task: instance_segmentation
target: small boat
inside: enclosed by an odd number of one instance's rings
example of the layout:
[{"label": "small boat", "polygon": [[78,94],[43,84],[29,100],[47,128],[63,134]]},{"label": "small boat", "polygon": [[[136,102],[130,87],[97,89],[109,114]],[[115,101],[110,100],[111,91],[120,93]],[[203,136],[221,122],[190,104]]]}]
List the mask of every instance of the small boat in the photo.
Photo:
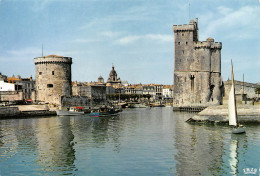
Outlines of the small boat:
[{"label": "small boat", "polygon": [[231,74],[231,79],[232,83],[230,92],[229,96],[228,105],[229,124],[231,126],[233,126],[232,133],[234,134],[238,134],[245,133],[245,129],[241,124],[240,126],[238,120],[237,116],[237,112],[236,101],[235,93],[234,78],[233,68],[232,59],[231,61],[231,65],[232,69]]},{"label": "small boat", "polygon": [[99,109],[95,110],[92,111],[89,115],[89,116],[94,117],[102,117],[109,116],[118,115],[116,114],[120,112],[120,111],[119,109],[109,108],[106,106],[101,106]]},{"label": "small boat", "polygon": [[150,107],[165,107],[165,105],[164,105],[159,102],[160,103],[156,103],[150,104]]},{"label": "small boat", "polygon": [[62,110],[56,109],[56,111],[57,115],[62,116],[72,116],[81,115],[85,113],[81,110],[85,109],[82,107],[70,107],[70,108],[66,110]]},{"label": "small boat", "polygon": [[135,104],[134,103],[133,108],[146,108],[148,107],[144,104]]}]

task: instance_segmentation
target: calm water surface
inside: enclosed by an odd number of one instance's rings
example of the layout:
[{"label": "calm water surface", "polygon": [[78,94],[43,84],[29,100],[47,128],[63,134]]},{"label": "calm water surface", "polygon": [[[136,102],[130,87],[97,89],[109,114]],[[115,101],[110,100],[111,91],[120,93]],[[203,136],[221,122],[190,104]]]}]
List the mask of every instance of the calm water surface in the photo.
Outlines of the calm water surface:
[{"label": "calm water surface", "polygon": [[220,126],[208,125],[192,125],[184,121],[195,114],[185,113],[173,112],[171,108],[148,108],[146,109],[128,109],[123,111],[118,117],[106,118],[92,118],[87,115],[70,117],[55,117],[22,119],[0,120],[0,175],[88,175],[134,175],[220,175],[246,175],[246,171],[254,169],[259,176],[260,172],[260,125],[246,125],[248,132],[244,135],[232,135],[229,127],[224,125]]}]

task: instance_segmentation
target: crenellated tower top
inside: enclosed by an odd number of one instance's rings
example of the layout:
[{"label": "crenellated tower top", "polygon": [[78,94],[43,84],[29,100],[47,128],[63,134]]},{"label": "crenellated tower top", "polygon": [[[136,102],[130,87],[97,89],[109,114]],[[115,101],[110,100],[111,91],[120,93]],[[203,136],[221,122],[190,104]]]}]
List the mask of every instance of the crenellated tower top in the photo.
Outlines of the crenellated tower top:
[{"label": "crenellated tower top", "polygon": [[198,18],[194,19],[196,20],[190,20],[189,24],[177,25],[173,25],[173,29],[174,33],[187,32],[193,32],[193,41],[198,41]]}]

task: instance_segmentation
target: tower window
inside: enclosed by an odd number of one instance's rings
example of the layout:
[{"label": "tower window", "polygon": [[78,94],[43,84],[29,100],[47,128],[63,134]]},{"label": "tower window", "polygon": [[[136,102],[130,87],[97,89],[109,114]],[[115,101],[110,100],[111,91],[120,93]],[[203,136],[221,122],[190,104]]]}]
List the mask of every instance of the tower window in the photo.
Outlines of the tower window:
[{"label": "tower window", "polygon": [[42,75],[42,72],[39,72],[39,75]]},{"label": "tower window", "polygon": [[184,55],[184,50],[182,51],[183,53]]},{"label": "tower window", "polygon": [[182,33],[182,36],[184,36],[184,33]]},{"label": "tower window", "polygon": [[52,75],[54,75],[54,71],[52,71]]},{"label": "tower window", "polygon": [[189,42],[186,42],[186,46],[188,43]]},{"label": "tower window", "polygon": [[47,84],[47,88],[53,88],[53,84]]},{"label": "tower window", "polygon": [[178,45],[180,45],[180,42],[178,42]]}]

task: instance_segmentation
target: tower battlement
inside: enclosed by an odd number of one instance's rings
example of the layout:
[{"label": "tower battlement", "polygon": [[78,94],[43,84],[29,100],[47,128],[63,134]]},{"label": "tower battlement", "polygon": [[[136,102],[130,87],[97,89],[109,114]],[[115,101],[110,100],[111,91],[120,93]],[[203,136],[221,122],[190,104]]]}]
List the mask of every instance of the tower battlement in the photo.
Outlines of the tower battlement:
[{"label": "tower battlement", "polygon": [[192,24],[187,25],[189,24],[187,24],[183,24],[185,25],[173,25],[173,28],[174,32],[183,31],[194,31],[195,30],[195,26]]},{"label": "tower battlement", "polygon": [[203,41],[196,41],[198,42],[194,42],[194,48],[197,49],[201,48],[216,49],[221,49],[222,47],[222,43],[220,42]]},{"label": "tower battlement", "polygon": [[52,55],[48,55],[50,56],[46,56],[34,58],[34,64],[39,64],[54,63],[63,63],[72,64],[72,59],[71,57],[67,57]]},{"label": "tower battlement", "polygon": [[174,32],[183,31],[194,31],[198,29],[197,27],[198,25],[198,20],[197,18],[194,20],[190,20],[190,23],[189,24],[177,25],[173,25],[173,30]]}]

